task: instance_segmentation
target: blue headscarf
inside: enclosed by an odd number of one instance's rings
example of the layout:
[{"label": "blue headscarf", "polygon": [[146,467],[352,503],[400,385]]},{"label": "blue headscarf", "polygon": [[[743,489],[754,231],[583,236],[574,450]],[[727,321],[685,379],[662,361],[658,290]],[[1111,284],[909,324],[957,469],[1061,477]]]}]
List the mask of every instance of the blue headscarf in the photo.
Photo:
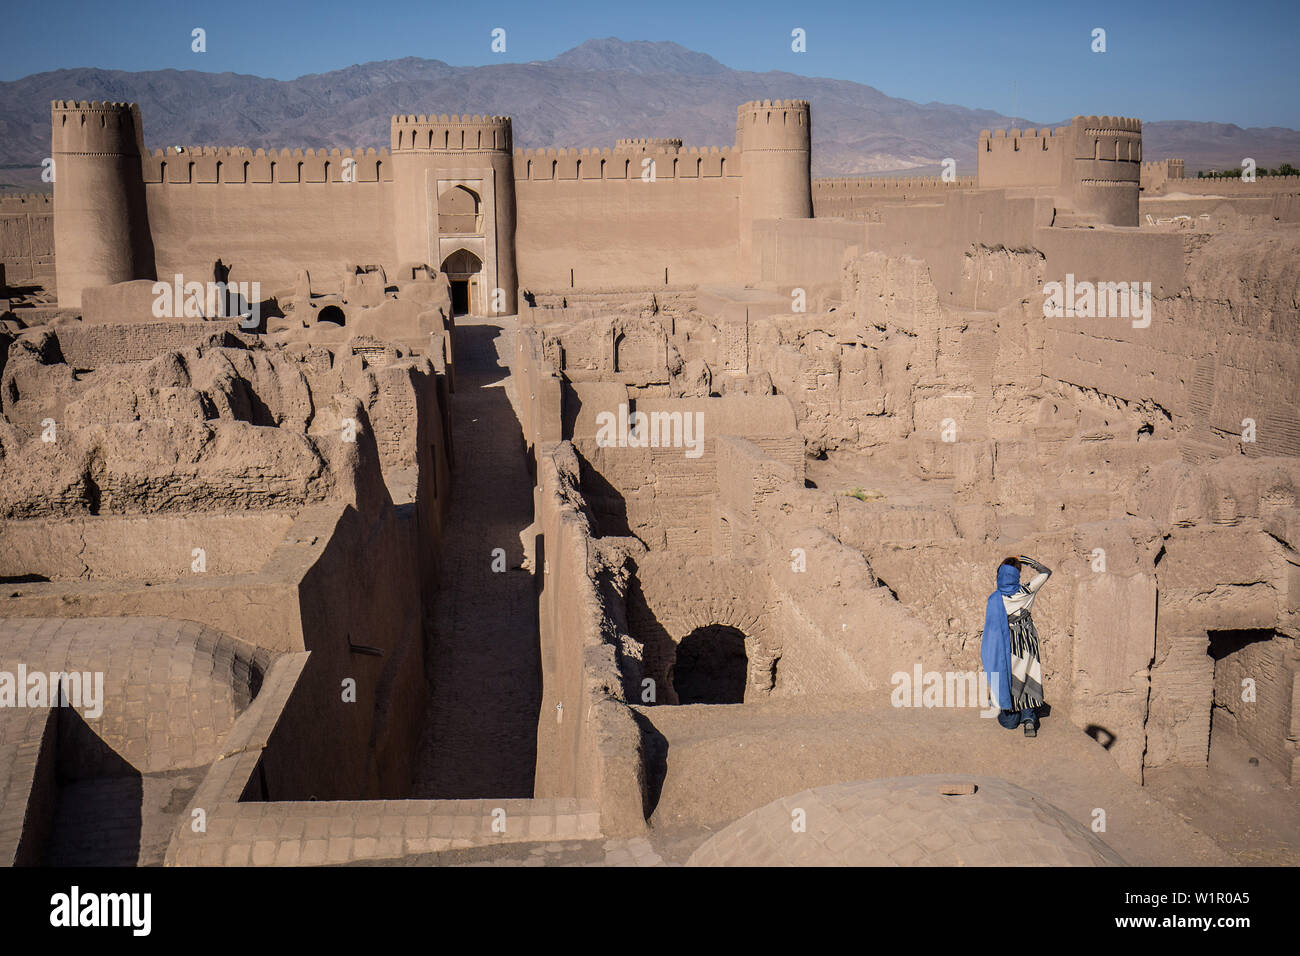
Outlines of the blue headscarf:
[{"label": "blue headscarf", "polygon": [[1011,709],[1012,696],[1011,691],[1010,634],[1008,617],[1002,597],[1014,594],[1020,587],[1020,572],[1017,567],[1003,564],[998,569],[996,590],[988,597],[982,641],[982,665],[988,679],[991,697],[996,705],[1004,710]]}]

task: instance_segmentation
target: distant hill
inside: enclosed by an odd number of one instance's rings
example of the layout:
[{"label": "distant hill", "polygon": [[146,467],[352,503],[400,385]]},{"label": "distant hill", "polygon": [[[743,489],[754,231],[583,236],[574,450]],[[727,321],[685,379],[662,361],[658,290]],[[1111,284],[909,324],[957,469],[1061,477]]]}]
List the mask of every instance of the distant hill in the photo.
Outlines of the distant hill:
[{"label": "distant hill", "polygon": [[[387,146],[389,116],[394,113],[480,113],[512,115],[516,146],[612,146],[616,137],[679,136],[690,145],[726,145],[734,139],[735,108],[755,98],[806,98],[813,103],[814,175],[828,176],[936,166],[945,156],[957,159],[959,173],[973,172],[977,135],[982,128],[1060,125],[1068,119],[1015,120],[991,111],[938,103],[921,104],[887,95],[868,85],[774,71],[759,73],[732,70],[711,57],[670,42],[627,42],[611,38],[590,40],[548,61],[463,68],[417,57],[373,62],[285,81],[238,74],[171,70],[130,72],[83,68],[58,70],[0,83],[0,183],[39,188],[40,163],[50,149],[49,102],[54,99],[130,100],[141,104],[147,145],[211,145],[269,147]],[[1247,155],[1266,168],[1288,161],[1300,166],[1300,132],[1277,127],[1244,129],[1230,124],[1176,121],[1144,123],[1144,157],[1182,156],[1189,169],[1235,166]],[[1097,113],[1108,112],[1108,103],[1097,102]]]}]

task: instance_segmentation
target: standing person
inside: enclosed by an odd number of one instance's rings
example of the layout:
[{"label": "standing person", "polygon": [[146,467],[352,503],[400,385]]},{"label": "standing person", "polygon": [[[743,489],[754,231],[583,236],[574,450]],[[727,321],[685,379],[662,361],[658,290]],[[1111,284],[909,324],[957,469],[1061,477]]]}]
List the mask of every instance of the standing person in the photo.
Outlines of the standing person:
[{"label": "standing person", "polygon": [[[988,598],[982,644],[982,664],[988,678],[993,703],[1000,708],[998,723],[1010,730],[1021,724],[1025,737],[1036,737],[1038,725],[1038,709],[1044,702],[1043,696],[1040,639],[1031,615],[1031,608],[1037,593],[1050,576],[1051,570],[1031,558],[1023,555],[1019,558],[1007,557],[998,568],[995,591]],[[1020,579],[1022,565],[1027,565],[1037,572],[1027,585],[1021,586]]]}]

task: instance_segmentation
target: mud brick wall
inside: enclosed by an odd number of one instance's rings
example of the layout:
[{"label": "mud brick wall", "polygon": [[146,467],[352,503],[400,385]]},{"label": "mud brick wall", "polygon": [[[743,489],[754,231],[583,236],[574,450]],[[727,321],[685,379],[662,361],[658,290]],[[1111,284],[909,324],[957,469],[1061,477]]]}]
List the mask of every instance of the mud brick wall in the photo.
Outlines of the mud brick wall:
[{"label": "mud brick wall", "polygon": [[101,325],[66,324],[58,327],[57,332],[60,348],[69,366],[79,369],[95,369],[114,364],[149,361],[165,351],[201,345],[222,346],[238,346],[239,342],[234,333],[222,326],[231,323],[157,321],[148,323]]}]

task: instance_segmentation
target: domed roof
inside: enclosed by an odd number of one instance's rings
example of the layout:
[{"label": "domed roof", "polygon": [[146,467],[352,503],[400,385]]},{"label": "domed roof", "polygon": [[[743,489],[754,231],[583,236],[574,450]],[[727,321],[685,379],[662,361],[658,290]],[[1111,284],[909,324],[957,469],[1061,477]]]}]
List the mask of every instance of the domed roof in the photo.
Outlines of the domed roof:
[{"label": "domed roof", "polygon": [[850,782],[814,788],[777,800],[738,819],[701,845],[687,861],[688,866],[754,865],[1006,866],[1126,866],[1118,855],[1089,830],[1037,795],[999,778],[933,775]]}]

